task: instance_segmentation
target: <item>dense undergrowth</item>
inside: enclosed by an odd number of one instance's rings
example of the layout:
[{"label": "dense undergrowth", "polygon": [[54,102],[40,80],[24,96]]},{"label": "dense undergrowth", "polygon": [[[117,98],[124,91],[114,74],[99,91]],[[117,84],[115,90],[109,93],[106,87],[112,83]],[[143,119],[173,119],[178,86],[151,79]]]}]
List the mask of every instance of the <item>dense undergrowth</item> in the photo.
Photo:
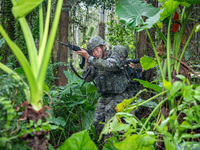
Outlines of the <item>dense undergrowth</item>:
[{"label": "dense undergrowth", "polygon": [[[27,144],[30,136],[47,144],[49,149],[65,149],[72,150],[87,149],[95,150],[101,148],[104,150],[123,150],[146,149],[150,150],[159,149],[173,150],[178,149],[200,149],[200,117],[199,113],[200,107],[200,90],[198,73],[199,69],[198,63],[191,64],[193,69],[185,66],[182,60],[188,47],[191,38],[193,34],[199,31],[199,24],[195,24],[187,39],[183,40],[185,28],[189,18],[192,5],[200,2],[196,0],[192,1],[184,0],[184,4],[179,0],[175,0],[161,1],[162,8],[155,8],[150,5],[138,0],[119,0],[116,9],[118,15],[127,27],[133,28],[139,31],[145,30],[150,41],[155,54],[155,58],[145,57],[141,58],[141,65],[146,70],[156,67],[156,78],[151,82],[138,80],[143,87],[137,96],[130,99],[126,99],[120,104],[116,108],[117,113],[106,123],[99,139],[96,136],[93,124],[93,119],[96,103],[99,96],[93,83],[86,83],[70,72],[65,71],[65,75],[68,79],[68,83],[65,87],[61,86],[57,87],[52,85],[54,80],[51,65],[50,65],[46,75],[47,66],[49,62],[45,53],[48,52],[48,59],[50,57],[53,41],[55,37],[57,25],[55,25],[50,35],[50,41],[42,46],[39,57],[36,55],[36,47],[33,47],[35,41],[31,38],[31,34],[27,29],[28,25],[25,20],[25,15],[33,9],[28,7],[25,14],[18,8],[15,2],[23,2],[13,0],[15,17],[19,20],[25,34],[30,53],[29,56],[31,58],[30,64],[17,46],[8,36],[4,29],[0,25],[0,30],[3,37],[0,46],[6,41],[15,54],[23,68],[16,68],[15,64],[4,64],[0,63],[2,69],[9,74],[5,75],[1,71],[0,82],[0,149],[31,149]],[[152,27],[156,28],[157,34],[164,45],[160,52],[155,47],[155,45],[148,30]],[[179,21],[182,25],[175,30],[171,30],[171,25],[175,24],[175,14],[181,15]],[[160,31],[157,23],[167,23],[167,34],[166,36]],[[61,1],[58,1],[59,7],[56,17],[56,24],[58,24],[59,13],[62,5]],[[40,4],[40,16],[43,16],[41,9],[42,9],[41,0],[37,0],[38,4],[34,4],[34,8]],[[100,141],[105,134],[113,135],[106,141]],[[130,114],[134,110],[141,111],[140,116]],[[148,98],[142,100],[139,95],[147,93]],[[45,28],[45,37],[48,35],[48,25]],[[182,5],[178,13],[174,11],[181,5]],[[35,105],[36,110],[30,109],[31,105]],[[130,7],[130,1],[137,4]],[[14,66],[15,70],[8,69]],[[125,17],[123,12],[128,12]],[[147,19],[143,20],[143,14]],[[40,38],[47,42],[46,38]],[[22,3],[21,4],[25,8],[27,7]],[[32,91],[31,98],[29,92]],[[38,95],[37,99],[33,98]],[[131,32],[126,35],[133,34]],[[198,45],[198,41],[194,42]]]}]

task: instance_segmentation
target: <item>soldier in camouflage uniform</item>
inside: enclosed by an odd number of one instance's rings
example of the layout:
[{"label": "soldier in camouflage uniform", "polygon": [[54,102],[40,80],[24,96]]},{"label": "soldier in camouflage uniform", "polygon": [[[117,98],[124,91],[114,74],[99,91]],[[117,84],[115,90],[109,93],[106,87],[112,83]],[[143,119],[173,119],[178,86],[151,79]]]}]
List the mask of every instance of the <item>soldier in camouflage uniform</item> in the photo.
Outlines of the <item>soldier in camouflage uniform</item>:
[{"label": "soldier in camouflage uniform", "polygon": [[[130,63],[128,66],[124,65],[126,69],[128,72],[128,76],[132,79],[136,78],[139,79],[143,79],[144,74],[145,72],[143,68],[135,68],[135,64],[131,62]],[[126,59],[128,55],[128,53],[126,47],[125,47],[121,45],[118,45],[113,48],[113,52],[117,53],[122,60],[126,60]],[[137,85],[138,87],[140,86],[138,85]],[[139,84],[138,81],[137,83]]]},{"label": "soldier in camouflage uniform", "polygon": [[88,54],[85,50],[81,49],[81,51],[76,51],[76,54],[86,58],[87,60],[88,65],[86,69],[86,70],[90,68],[91,70],[85,81],[89,82],[95,80],[98,92],[102,94],[97,103],[97,105],[95,111],[94,119],[94,123],[97,136],[99,136],[102,129],[103,129],[103,125],[99,123],[101,122],[105,122],[105,123],[116,113],[115,108],[117,104],[122,102],[125,99],[133,97],[129,94],[128,88],[129,84],[126,76],[124,72],[124,68],[121,60],[117,53],[111,51],[107,51],[106,48],[106,43],[101,37],[97,36],[90,39],[87,44],[87,48],[88,50],[92,50],[92,56]]},{"label": "soldier in camouflage uniform", "polygon": [[[135,68],[135,64],[134,64],[130,62],[130,64],[128,66],[124,65],[124,69],[127,70],[127,75],[129,79],[129,80],[133,80],[135,78],[139,79],[143,79],[144,81],[143,77],[145,72],[143,68]],[[128,56],[128,52],[126,48],[127,47],[125,47],[121,45],[118,45],[113,48],[113,52],[117,53],[122,60],[126,60],[127,56]],[[140,83],[137,81],[133,81],[129,82],[129,92],[132,96],[132,97],[136,95],[139,92],[140,88]],[[137,117],[139,117],[140,113],[141,107],[137,107],[139,108],[137,110],[133,110],[131,113],[135,115]],[[141,97],[140,94],[137,98],[138,99],[142,98]]]},{"label": "soldier in camouflage uniform", "polygon": [[113,48],[113,52],[117,53],[122,60],[125,60],[128,56],[127,48],[121,45],[118,45]]}]

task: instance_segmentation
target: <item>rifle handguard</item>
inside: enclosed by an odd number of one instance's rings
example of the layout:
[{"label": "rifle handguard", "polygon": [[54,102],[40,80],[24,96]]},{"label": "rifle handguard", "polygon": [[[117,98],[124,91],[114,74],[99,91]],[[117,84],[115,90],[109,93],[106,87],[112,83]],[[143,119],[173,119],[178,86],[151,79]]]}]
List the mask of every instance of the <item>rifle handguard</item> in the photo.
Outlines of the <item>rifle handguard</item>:
[{"label": "rifle handguard", "polygon": [[130,62],[135,63],[140,63],[140,58],[136,59],[132,59],[124,60],[125,65],[126,64],[129,64]]},{"label": "rifle handguard", "polygon": [[66,44],[62,42],[60,42],[60,44],[66,46],[66,47],[70,47],[72,50],[76,51],[80,51],[80,47],[76,46],[77,45],[72,45],[69,43]]}]

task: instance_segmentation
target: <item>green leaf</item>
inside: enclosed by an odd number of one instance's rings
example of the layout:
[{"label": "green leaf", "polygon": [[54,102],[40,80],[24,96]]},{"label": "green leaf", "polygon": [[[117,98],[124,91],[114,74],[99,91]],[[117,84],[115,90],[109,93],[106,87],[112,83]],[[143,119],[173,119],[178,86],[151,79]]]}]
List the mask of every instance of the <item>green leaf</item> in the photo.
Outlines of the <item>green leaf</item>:
[{"label": "green leaf", "polygon": [[146,20],[143,26],[139,27],[138,27],[135,29],[139,31],[138,32],[142,31],[144,29],[149,29],[155,24],[159,21],[160,15],[164,10],[165,9],[161,9],[161,10],[157,12],[154,16],[152,16],[147,19]]},{"label": "green leaf", "polygon": [[116,137],[112,136],[111,138],[107,139],[107,141],[103,148],[103,150],[118,150],[114,145],[114,144],[117,139]]},{"label": "green leaf", "polygon": [[51,92],[50,91],[50,90],[47,84],[44,84],[44,86],[43,90],[47,93]]},{"label": "green leaf", "polygon": [[[193,141],[190,142],[189,140],[188,142],[184,142],[180,144],[185,147],[184,148],[184,149],[189,150],[199,150],[200,148],[200,144],[197,140],[197,142]],[[181,150],[182,150],[182,149],[181,148]]]},{"label": "green leaf", "polygon": [[[197,26],[195,30],[195,32],[198,32],[200,29],[200,24],[198,25]],[[1,46],[0,45],[0,47],[1,47]]]},{"label": "green leaf", "polygon": [[180,2],[180,5],[187,7],[190,7],[192,5],[186,2]]},{"label": "green leaf", "polygon": [[26,74],[25,73],[22,67],[18,67],[20,68],[15,68],[14,70],[17,74],[22,75]]},{"label": "green leaf", "polygon": [[116,143],[114,144],[116,148],[118,148],[120,150],[140,150],[138,149],[143,150],[154,150],[153,144],[155,143],[155,136],[153,135],[148,135],[147,133],[143,135],[139,135],[135,134],[130,136],[125,137],[127,138],[121,142]]},{"label": "green leaf", "polygon": [[176,1],[172,0],[170,0],[166,2],[164,6],[164,10],[160,15],[160,20],[162,21],[169,16],[173,15],[176,9],[180,3]]},{"label": "green leaf", "polygon": [[58,149],[59,150],[98,150],[96,145],[95,144],[90,138],[87,131],[85,130],[83,131],[81,131],[72,135],[71,137],[66,140],[65,141]]},{"label": "green leaf", "polygon": [[149,57],[148,57],[144,55],[140,60],[141,65],[144,70],[147,70],[156,66],[157,64],[156,60],[153,59],[155,58]]},{"label": "green leaf", "polygon": [[66,122],[64,118],[60,117],[56,118],[52,118],[54,119],[50,120],[50,123],[54,123],[56,125],[60,126],[60,125],[64,127],[66,124]]},{"label": "green leaf", "polygon": [[134,135],[126,137],[126,139],[121,142],[115,143],[114,146],[120,150],[138,150],[139,146],[137,140],[138,142],[139,136],[139,135],[134,134]]},{"label": "green leaf", "polygon": [[91,125],[93,124],[94,112],[95,111],[88,111],[84,113],[84,117],[82,119],[82,123],[81,121],[83,129],[90,129]]},{"label": "green leaf", "polygon": [[171,141],[164,137],[164,141],[165,147],[166,150],[175,150],[176,149],[176,145]]},{"label": "green leaf", "polygon": [[164,89],[165,87],[168,91],[169,90],[172,88],[172,84],[169,82],[165,80],[163,82]]},{"label": "green leaf", "polygon": [[125,108],[129,106],[134,99],[135,101],[135,98],[130,98],[132,99],[124,99],[121,103],[117,104],[116,108],[115,108],[117,112],[122,112],[124,109]]},{"label": "green leaf", "polygon": [[53,146],[49,143],[48,146],[48,150],[55,150]]},{"label": "green leaf", "polygon": [[37,124],[37,126],[40,126],[42,124],[42,120],[40,119],[38,119]]},{"label": "green leaf", "polygon": [[152,84],[147,81],[142,80],[138,79],[133,79],[136,80],[146,88],[152,89],[157,92],[161,92],[162,90],[163,89],[156,84]]},{"label": "green leaf", "polygon": [[120,20],[126,24],[130,27],[136,27],[142,25],[143,25],[143,21],[142,17],[144,17],[149,18],[156,15],[160,10],[159,8],[156,8],[151,5],[139,0],[119,0],[117,4],[116,5],[116,13],[120,19]]},{"label": "green leaf", "polygon": [[28,121],[31,123],[29,123],[31,127],[32,125],[33,127],[33,120]]},{"label": "green leaf", "polygon": [[170,95],[175,96],[175,92],[176,94],[180,89],[184,87],[184,83],[180,82],[181,81],[178,81],[174,82],[170,91]]},{"label": "green leaf", "polygon": [[183,133],[181,136],[181,138],[187,138],[185,139],[192,138],[199,138],[200,136],[200,134],[193,134],[195,135],[191,134]]},{"label": "green leaf", "polygon": [[[103,134],[108,134],[112,132],[122,131],[126,131],[133,127],[136,128],[136,126],[138,122],[133,116],[133,115],[128,113],[120,112],[121,113],[116,113],[105,125],[100,135],[99,139],[101,139]],[[122,116],[125,122],[124,124],[121,120]]]},{"label": "green leaf", "polygon": [[157,0],[162,4],[160,5],[164,6],[166,1],[169,1],[167,0]]},{"label": "green leaf", "polygon": [[2,147],[6,145],[6,144],[10,139],[6,137],[0,137],[0,146],[2,146]]},{"label": "green leaf", "polygon": [[1,39],[0,40],[0,49],[5,42],[5,39],[3,38]]},{"label": "green leaf", "polygon": [[20,0],[16,1],[17,4],[12,7],[12,12],[15,17],[15,18],[19,18],[24,17],[28,14],[42,2],[44,0]]},{"label": "green leaf", "polygon": [[186,77],[182,75],[177,75],[175,76],[183,81],[185,81]]},{"label": "green leaf", "polygon": [[183,96],[185,101],[189,101],[188,102],[192,100],[192,88],[190,86],[186,86],[184,89]]},{"label": "green leaf", "polygon": [[182,2],[186,2],[190,4],[200,4],[200,0],[176,0],[174,1]]}]

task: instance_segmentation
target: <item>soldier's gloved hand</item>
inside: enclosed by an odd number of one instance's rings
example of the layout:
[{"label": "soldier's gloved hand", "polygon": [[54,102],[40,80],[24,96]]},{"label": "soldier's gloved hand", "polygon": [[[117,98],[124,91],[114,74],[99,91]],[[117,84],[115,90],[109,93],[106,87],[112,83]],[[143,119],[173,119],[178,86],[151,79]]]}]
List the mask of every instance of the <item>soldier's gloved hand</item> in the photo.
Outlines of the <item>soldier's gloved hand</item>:
[{"label": "soldier's gloved hand", "polygon": [[83,48],[79,48],[82,50],[78,51],[75,51],[75,53],[87,59],[89,58],[89,55],[87,51],[82,49]]}]

